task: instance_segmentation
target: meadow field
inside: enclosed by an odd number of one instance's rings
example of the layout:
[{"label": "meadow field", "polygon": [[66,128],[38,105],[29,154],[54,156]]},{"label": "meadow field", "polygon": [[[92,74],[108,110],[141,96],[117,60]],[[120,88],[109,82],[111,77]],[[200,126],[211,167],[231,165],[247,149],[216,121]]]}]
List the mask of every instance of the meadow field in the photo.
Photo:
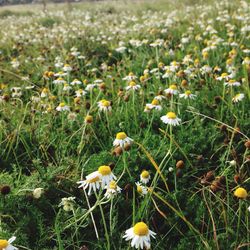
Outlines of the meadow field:
[{"label": "meadow field", "polygon": [[203,1],[183,0],[179,1],[161,0],[128,1],[107,1],[64,4],[48,4],[45,11],[42,5],[3,6],[0,11],[0,250],[127,250],[131,249],[180,250],[193,249],[250,250],[250,118],[249,88],[250,74],[250,2],[241,0]]}]

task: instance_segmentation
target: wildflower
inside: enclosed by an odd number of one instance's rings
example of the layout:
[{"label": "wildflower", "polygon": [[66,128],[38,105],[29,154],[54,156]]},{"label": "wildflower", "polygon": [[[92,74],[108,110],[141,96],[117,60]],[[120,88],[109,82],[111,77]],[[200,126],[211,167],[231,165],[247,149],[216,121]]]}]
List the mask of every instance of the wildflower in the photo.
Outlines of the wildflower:
[{"label": "wildflower", "polygon": [[70,111],[69,105],[68,107],[63,101],[62,103],[61,103],[57,106],[56,110],[60,112],[63,111]]},{"label": "wildflower", "polygon": [[44,98],[47,97],[49,93],[49,89],[45,88],[43,88],[43,89],[40,96],[42,97],[40,98]]},{"label": "wildflower", "polygon": [[71,82],[69,83],[72,85],[79,85],[83,83],[77,79],[75,79]]},{"label": "wildflower", "polygon": [[62,197],[61,204],[60,202],[59,207],[62,206],[64,210],[68,212],[68,211],[72,211],[74,207],[74,203],[75,197],[71,197],[65,198],[67,197],[63,198]]},{"label": "wildflower", "polygon": [[121,146],[119,147],[124,148],[125,144],[131,145],[133,141],[134,140],[130,138],[125,134],[127,133],[121,132],[120,132],[116,134],[116,138],[113,143],[113,146],[118,147],[116,146]]},{"label": "wildflower", "polygon": [[16,59],[13,59],[11,62],[12,67],[15,69],[16,69],[20,66],[20,62]]},{"label": "wildflower", "polygon": [[111,103],[111,102],[104,99],[98,102],[98,106],[100,111],[109,112],[112,110]]},{"label": "wildflower", "polygon": [[177,86],[175,84],[171,84],[173,85],[169,85],[171,86],[163,91],[167,94],[175,95],[178,94]]},{"label": "wildflower", "polygon": [[63,91],[68,91],[72,89],[72,88],[69,84],[65,83],[63,89]]},{"label": "wildflower", "polygon": [[130,85],[126,87],[126,90],[137,90],[141,88],[142,87],[138,84],[137,84],[133,81],[132,81],[128,84]]},{"label": "wildflower", "polygon": [[169,124],[174,126],[179,125],[179,124],[181,121],[181,119],[177,117],[175,113],[173,112],[168,112],[166,115],[161,117],[161,119],[165,124]]},{"label": "wildflower", "polygon": [[73,112],[70,112],[67,117],[69,121],[75,121],[77,116],[77,114]]},{"label": "wildflower", "polygon": [[43,188],[35,188],[33,191],[33,196],[35,199],[39,199],[43,193],[44,192]]},{"label": "wildflower", "polygon": [[63,71],[68,72],[72,71],[72,67],[68,64],[65,64],[63,68]]},{"label": "wildflower", "polygon": [[240,82],[235,81],[235,80],[232,79],[230,80],[229,81],[224,83],[224,85],[229,87],[232,86],[238,86],[236,87],[240,86]]},{"label": "wildflower", "polygon": [[236,189],[234,193],[235,196],[240,199],[246,199],[248,195],[247,191],[246,190],[246,189],[240,187]]},{"label": "wildflower", "polygon": [[93,116],[89,115],[88,114],[85,118],[85,123],[90,124],[93,122]]},{"label": "wildflower", "polygon": [[116,182],[112,180],[106,187],[106,193],[104,195],[107,199],[108,197],[108,199],[121,192],[121,188],[118,186]]},{"label": "wildflower", "polygon": [[101,175],[98,170],[86,176],[86,180],[83,180],[76,183],[81,185],[79,187],[79,188],[83,188],[84,190],[88,188],[89,188],[88,193],[88,195],[90,195],[93,188],[94,191],[99,190],[101,186],[100,184],[101,180]]},{"label": "wildflower", "polygon": [[152,232],[154,231],[149,230],[148,226],[143,222],[138,222],[131,228],[127,230],[126,231],[124,236],[123,237],[126,241],[131,240],[131,246],[136,248],[137,249],[144,249],[144,247],[147,249],[151,248],[150,247],[150,237],[156,238],[155,237],[156,233]]},{"label": "wildflower", "polygon": [[216,76],[216,80],[220,80],[218,81],[224,80],[228,80],[232,77],[226,73],[222,73],[221,76],[217,77]]},{"label": "wildflower", "polygon": [[62,77],[67,75],[68,74],[62,71],[59,72],[54,74],[54,76],[58,77]]},{"label": "wildflower", "polygon": [[186,90],[188,91],[184,91],[186,92],[182,94],[179,94],[180,98],[189,99],[195,99],[196,95],[192,94],[190,90]]},{"label": "wildflower", "polygon": [[140,180],[143,184],[147,184],[150,180],[151,177],[150,176],[149,172],[147,170],[143,170],[140,175]]},{"label": "wildflower", "polygon": [[84,96],[88,93],[82,89],[77,89],[79,90],[75,91],[76,97],[79,97]]},{"label": "wildflower", "polygon": [[158,110],[162,110],[162,107],[157,99],[155,99],[150,103],[152,104],[146,104],[146,108],[144,109],[147,109],[143,111],[147,112],[147,110],[151,110],[154,109]]},{"label": "wildflower", "polygon": [[18,250],[18,248],[14,247],[11,243],[15,241],[16,237],[14,236],[12,236],[8,241],[4,239],[0,239],[0,249],[3,250]]},{"label": "wildflower", "polygon": [[67,82],[62,78],[60,77],[58,78],[52,82],[55,84],[64,84]]},{"label": "wildflower", "polygon": [[238,102],[243,100],[245,96],[243,93],[239,93],[237,94],[232,98],[232,102],[237,103],[238,103]]},{"label": "wildflower", "polygon": [[20,87],[13,87],[12,89],[11,87],[12,95],[10,95],[14,98],[18,98],[22,96],[22,91]]},{"label": "wildflower", "polygon": [[137,188],[137,192],[142,196],[145,196],[148,192],[147,187],[143,186],[141,183],[137,182],[135,183]]},{"label": "wildflower", "polygon": [[122,80],[131,81],[135,80],[137,78],[136,74],[135,76],[133,72],[130,72],[128,76],[126,76],[123,78],[122,79]]},{"label": "wildflower", "polygon": [[98,85],[94,83],[95,84],[87,84],[86,88],[84,89],[87,91],[92,91],[94,88],[95,87]]},{"label": "wildflower", "polygon": [[104,188],[107,184],[108,186],[110,182],[114,179],[116,179],[116,176],[113,174],[111,169],[110,166],[104,165],[102,167],[101,165],[98,169],[99,175],[100,173],[100,177],[102,184],[102,188]]}]

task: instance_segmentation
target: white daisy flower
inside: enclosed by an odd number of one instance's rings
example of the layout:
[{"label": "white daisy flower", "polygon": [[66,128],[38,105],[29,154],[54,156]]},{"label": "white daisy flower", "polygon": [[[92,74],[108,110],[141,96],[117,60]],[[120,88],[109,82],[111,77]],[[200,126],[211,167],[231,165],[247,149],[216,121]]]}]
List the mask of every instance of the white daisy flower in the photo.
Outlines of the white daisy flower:
[{"label": "white daisy flower", "polygon": [[40,98],[44,98],[47,97],[49,93],[49,89],[45,88],[43,88],[43,89],[40,96],[42,97]]},{"label": "white daisy flower", "polygon": [[68,72],[72,71],[72,67],[68,64],[65,64],[63,68],[63,71]]},{"label": "white daisy flower", "polygon": [[126,134],[127,133],[121,132],[120,132],[116,134],[116,138],[113,143],[113,146],[117,147],[118,146],[122,147],[122,149],[125,145],[126,144],[130,144],[128,145],[132,144],[133,140],[134,139],[129,138]]},{"label": "white daisy flower", "polygon": [[104,196],[109,199],[110,198],[116,195],[121,192],[122,189],[119,187],[115,181],[111,181],[109,184],[109,185],[106,186],[106,194],[105,192]]},{"label": "white daisy flower", "polygon": [[177,86],[175,84],[171,84],[173,85],[169,85],[171,86],[163,91],[167,94],[175,95],[178,94]]},{"label": "white daisy flower", "polygon": [[83,83],[77,79],[75,79],[71,82],[69,83],[72,85],[79,85]]},{"label": "white daisy flower", "polygon": [[78,89],[80,90],[75,91],[76,97],[79,97],[84,96],[88,93],[82,89]]},{"label": "white daisy flower", "polygon": [[150,180],[151,178],[149,172],[147,170],[143,170],[140,175],[140,180],[143,184],[147,184]]},{"label": "white daisy flower", "polygon": [[58,77],[62,77],[67,75],[68,74],[62,71],[59,72],[54,74],[54,76]]},{"label": "white daisy flower", "polygon": [[235,80],[232,79],[230,80],[229,81],[224,83],[224,85],[229,87],[232,86],[237,86],[237,87],[241,85],[240,82],[235,81]]},{"label": "white daisy flower", "polygon": [[106,185],[110,185],[108,184],[113,180],[117,179],[115,175],[112,172],[111,168],[109,166],[105,165],[98,167],[98,172],[100,173],[101,183],[102,181],[101,185],[103,189]]},{"label": "white daisy flower", "polygon": [[163,95],[160,94],[156,96],[153,98],[159,101],[163,101],[162,100],[167,98]]},{"label": "white daisy flower", "polygon": [[217,77],[216,76],[216,80],[220,80],[218,81],[224,80],[228,80],[232,78],[233,77],[227,74],[229,73],[222,73],[221,76]]},{"label": "white daisy flower", "polygon": [[179,94],[180,98],[189,99],[195,99],[196,97],[196,95],[192,94],[190,90],[186,90],[188,91],[184,91],[186,92],[182,94]]},{"label": "white daisy flower", "polygon": [[55,84],[66,84],[67,82],[62,78],[60,77],[56,79],[52,82]]},{"label": "white daisy flower", "polygon": [[111,112],[112,108],[111,106],[111,102],[104,99],[102,100],[97,103],[100,111],[109,112]]},{"label": "white daisy flower", "polygon": [[15,241],[16,237],[14,236],[12,236],[8,241],[4,239],[0,239],[0,249],[3,250],[17,250],[19,249],[15,247],[11,244]]},{"label": "white daisy flower", "polygon": [[59,104],[56,108],[56,110],[60,112],[63,111],[70,111],[70,107],[63,102]]},{"label": "white daisy flower", "polygon": [[126,87],[126,90],[137,90],[141,88],[142,87],[138,84],[137,84],[133,81],[132,81],[128,84],[130,85]]},{"label": "white daisy flower", "polygon": [[238,102],[243,100],[245,96],[243,93],[240,93],[236,95],[232,98],[232,102],[237,103],[238,103]]},{"label": "white daisy flower", "polygon": [[87,91],[92,91],[94,88],[95,86],[96,88],[97,84],[87,84],[86,88],[84,89]]},{"label": "white daisy flower", "polygon": [[135,80],[137,77],[138,76],[134,75],[131,71],[127,77],[126,75],[123,79],[122,77],[122,80],[131,81]]},{"label": "white daisy flower", "polygon": [[72,88],[69,84],[65,83],[67,84],[64,84],[63,91],[68,91],[72,89]]},{"label": "white daisy flower", "polygon": [[156,238],[155,237],[156,233],[152,232],[154,231],[149,230],[148,226],[143,222],[138,222],[131,228],[127,230],[126,231],[124,236],[122,237],[127,241],[132,240],[131,243],[131,247],[135,247],[137,249],[144,249],[144,246],[146,249],[150,249],[150,237]]},{"label": "white daisy flower", "polygon": [[160,110],[162,110],[162,107],[157,99],[155,99],[150,103],[152,104],[146,104],[146,108],[145,108],[144,112],[146,112],[153,109]]},{"label": "white daisy flower", "polygon": [[173,126],[179,125],[181,121],[181,119],[177,117],[175,113],[173,112],[168,112],[166,115],[161,117],[161,119],[165,124],[169,124]]},{"label": "white daisy flower", "polygon": [[143,186],[140,182],[137,182],[135,183],[137,188],[137,192],[142,196],[145,196],[148,192],[148,191],[147,187]]},{"label": "white daisy flower", "polygon": [[83,180],[76,183],[81,185],[79,187],[79,188],[83,188],[84,190],[88,188],[89,188],[88,193],[88,195],[90,195],[93,188],[94,192],[100,189],[101,185],[100,183],[101,181],[101,175],[98,170],[94,172],[86,176],[86,180]]}]

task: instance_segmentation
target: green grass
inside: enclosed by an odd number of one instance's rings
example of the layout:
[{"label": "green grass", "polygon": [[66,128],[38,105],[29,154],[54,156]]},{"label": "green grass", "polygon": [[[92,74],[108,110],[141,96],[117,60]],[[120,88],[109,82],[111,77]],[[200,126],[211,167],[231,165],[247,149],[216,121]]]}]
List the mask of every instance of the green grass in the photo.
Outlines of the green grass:
[{"label": "green grass", "polygon": [[[13,234],[17,237],[13,244],[20,249],[45,250],[60,249],[131,249],[130,244],[122,238],[127,230],[139,221],[144,221],[157,235],[151,242],[151,249],[248,249],[250,243],[249,234],[249,197],[242,199],[235,198],[234,191],[241,186],[248,192],[250,188],[249,163],[249,65],[242,64],[249,56],[249,31],[243,32],[249,25],[248,15],[250,7],[248,2],[231,1],[218,3],[212,0],[208,2],[187,0],[171,2],[158,0],[154,1],[119,1],[71,4],[70,9],[64,4],[48,4],[48,12],[44,13],[41,5],[4,7],[0,12],[0,91],[0,239],[9,239]],[[109,165],[118,179],[118,186],[122,188],[122,192],[110,200],[104,197],[105,190],[87,195],[76,183],[103,165]],[[117,134],[123,130],[135,142],[122,153],[112,145]],[[63,84],[54,84],[55,74],[62,70],[63,66],[55,67],[58,62],[71,65],[72,71],[62,78],[73,88],[63,91]],[[147,186],[148,193],[144,196],[140,195],[135,182],[139,181],[141,172],[145,169],[149,171],[151,179]],[[171,110],[181,119],[180,126],[165,125],[160,118]],[[242,84],[237,87],[224,87],[225,80],[216,80],[223,73],[236,73],[232,78]],[[163,109],[144,112],[145,108],[159,93],[166,97],[159,102]],[[142,87],[135,92],[125,90],[130,83],[122,79],[131,72],[137,77],[134,81]],[[77,99],[75,91],[86,87],[98,79],[103,79],[101,84]],[[109,101],[112,108],[111,113],[100,112],[97,103],[104,99]],[[173,96],[164,94],[164,90],[175,83],[179,93]],[[180,95],[189,89],[197,98],[184,100]],[[75,197],[74,202],[61,207],[62,198]],[[238,93],[244,94],[244,99],[235,104],[231,99]],[[65,103],[71,110],[60,112],[56,110],[60,103]],[[171,73],[168,69],[175,61],[179,62],[178,70]],[[33,191],[37,188],[43,188],[42,197],[36,198]],[[154,47],[149,45],[162,38],[162,46]],[[13,95],[13,87],[20,87],[21,95]],[[93,123],[86,123],[85,118],[89,115],[93,116]],[[177,168],[176,163],[181,160],[185,163],[183,168]],[[70,85],[74,79],[81,80],[81,85]],[[73,46],[82,58],[72,55]],[[133,45],[133,40],[143,41],[140,46]],[[210,71],[203,74],[204,66],[210,66]],[[115,50],[126,46],[124,54]],[[166,72],[170,73],[169,78],[162,78]],[[48,90],[46,98],[40,95]]]}]

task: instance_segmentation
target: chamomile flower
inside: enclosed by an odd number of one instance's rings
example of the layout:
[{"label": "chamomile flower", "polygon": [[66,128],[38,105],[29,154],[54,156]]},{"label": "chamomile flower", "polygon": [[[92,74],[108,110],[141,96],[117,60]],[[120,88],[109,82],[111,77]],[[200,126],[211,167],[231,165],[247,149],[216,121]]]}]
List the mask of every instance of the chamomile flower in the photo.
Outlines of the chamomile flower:
[{"label": "chamomile flower", "polygon": [[40,96],[42,97],[40,98],[43,98],[48,97],[49,93],[49,89],[47,88],[43,88]]},{"label": "chamomile flower", "polygon": [[84,96],[88,93],[82,89],[79,89],[75,91],[76,98],[77,97],[79,97]]},{"label": "chamomile flower", "polygon": [[65,64],[63,68],[63,71],[68,72],[72,71],[72,67],[68,64]]},{"label": "chamomile flower", "polygon": [[1,239],[0,240],[0,249],[3,250],[17,250],[19,249],[15,247],[11,244],[15,241],[16,237],[14,236],[12,236],[9,240]]},{"label": "chamomile flower", "polygon": [[69,84],[65,83],[63,89],[63,91],[70,91],[72,88]]},{"label": "chamomile flower", "polygon": [[115,175],[113,174],[111,169],[110,166],[105,165],[98,167],[98,171],[100,175],[101,183],[102,188],[103,188],[107,185],[109,185],[109,183],[113,180],[117,179]]},{"label": "chamomile flower", "polygon": [[238,187],[234,192],[234,196],[235,196],[240,199],[246,199],[248,195],[247,191],[245,191],[247,190],[241,187]]},{"label": "chamomile flower", "polygon": [[140,175],[140,180],[143,184],[147,184],[150,180],[151,177],[150,176],[149,172],[147,170],[143,170]]},{"label": "chamomile flower", "polygon": [[174,84],[173,84],[169,86],[170,87],[166,89],[163,91],[167,94],[175,95],[178,94],[177,86]]},{"label": "chamomile flower", "polygon": [[148,192],[148,191],[147,187],[143,186],[140,182],[137,182],[135,183],[137,188],[137,192],[142,196],[145,196]]},{"label": "chamomile flower", "polygon": [[126,134],[125,132],[120,132],[116,134],[116,138],[113,143],[113,146],[118,147],[116,146],[121,146],[119,147],[124,148],[125,144],[130,144],[128,145],[132,144],[133,140],[134,139],[129,138]]},{"label": "chamomile flower", "polygon": [[245,96],[243,93],[239,93],[232,98],[232,102],[237,103],[238,103],[238,102],[243,100]]},{"label": "chamomile flower", "polygon": [[138,90],[142,87],[138,84],[137,84],[133,81],[132,80],[126,88],[126,90]]},{"label": "chamomile flower", "polygon": [[98,107],[100,111],[109,112],[112,110],[111,103],[111,102],[104,99],[102,100],[97,103],[98,105]]},{"label": "chamomile flower", "polygon": [[57,85],[58,84],[66,84],[67,82],[62,78],[61,77],[57,78],[57,79],[52,82]]},{"label": "chamomile flower", "polygon": [[224,83],[224,85],[228,87],[233,86],[237,86],[237,87],[241,85],[240,82],[235,81],[235,80],[232,79],[230,80],[229,81]]},{"label": "chamomile flower", "polygon": [[70,111],[70,107],[63,102],[59,104],[56,108],[56,110],[60,112],[63,111]]},{"label": "chamomile flower", "polygon": [[220,75],[222,76],[216,77],[216,80],[223,81],[221,80],[226,80],[227,81],[233,77],[227,74],[229,73],[225,73],[225,72]]},{"label": "chamomile flower", "polygon": [[186,90],[188,91],[184,91],[186,92],[182,94],[179,94],[180,98],[189,99],[195,99],[196,97],[196,95],[192,94],[190,90]]},{"label": "chamomile flower", "polygon": [[83,180],[76,183],[81,185],[79,187],[79,188],[83,188],[84,190],[88,188],[88,195],[90,195],[93,188],[94,192],[100,189],[101,185],[101,175],[98,170],[94,172],[86,176],[86,180]]},{"label": "chamomile flower", "polygon": [[121,192],[121,188],[118,186],[116,182],[112,180],[106,187],[106,194],[105,192],[104,196],[109,199],[110,198],[111,198],[117,194]]},{"label": "chamomile flower", "polygon": [[130,72],[128,75],[123,78],[122,79],[122,80],[131,81],[135,80],[137,77],[138,76],[134,75],[134,73]]},{"label": "chamomile flower", "polygon": [[175,113],[173,112],[168,112],[167,114],[161,117],[161,119],[165,124],[169,124],[173,126],[179,125],[181,121],[181,119],[177,117]]},{"label": "chamomile flower", "polygon": [[162,107],[157,99],[154,99],[150,104],[146,104],[146,111],[144,110],[146,112],[149,110],[155,109],[158,110],[162,110]]},{"label": "chamomile flower", "polygon": [[150,249],[151,244],[150,243],[150,237],[156,238],[155,237],[156,233],[150,230],[149,229],[147,225],[143,222],[138,222],[131,228],[127,230],[126,231],[124,236],[122,237],[127,241],[132,240],[131,243],[131,247],[135,247],[137,249],[144,249],[144,246],[146,249]]},{"label": "chamomile flower", "polygon": [[98,85],[94,83],[92,84],[87,84],[86,88],[84,89],[87,91],[91,91]]},{"label": "chamomile flower", "polygon": [[58,77],[62,77],[67,75],[68,74],[62,71],[59,72],[55,73],[54,76]]},{"label": "chamomile flower", "polygon": [[72,85],[79,85],[83,83],[77,79],[75,79],[71,82],[69,83]]}]

